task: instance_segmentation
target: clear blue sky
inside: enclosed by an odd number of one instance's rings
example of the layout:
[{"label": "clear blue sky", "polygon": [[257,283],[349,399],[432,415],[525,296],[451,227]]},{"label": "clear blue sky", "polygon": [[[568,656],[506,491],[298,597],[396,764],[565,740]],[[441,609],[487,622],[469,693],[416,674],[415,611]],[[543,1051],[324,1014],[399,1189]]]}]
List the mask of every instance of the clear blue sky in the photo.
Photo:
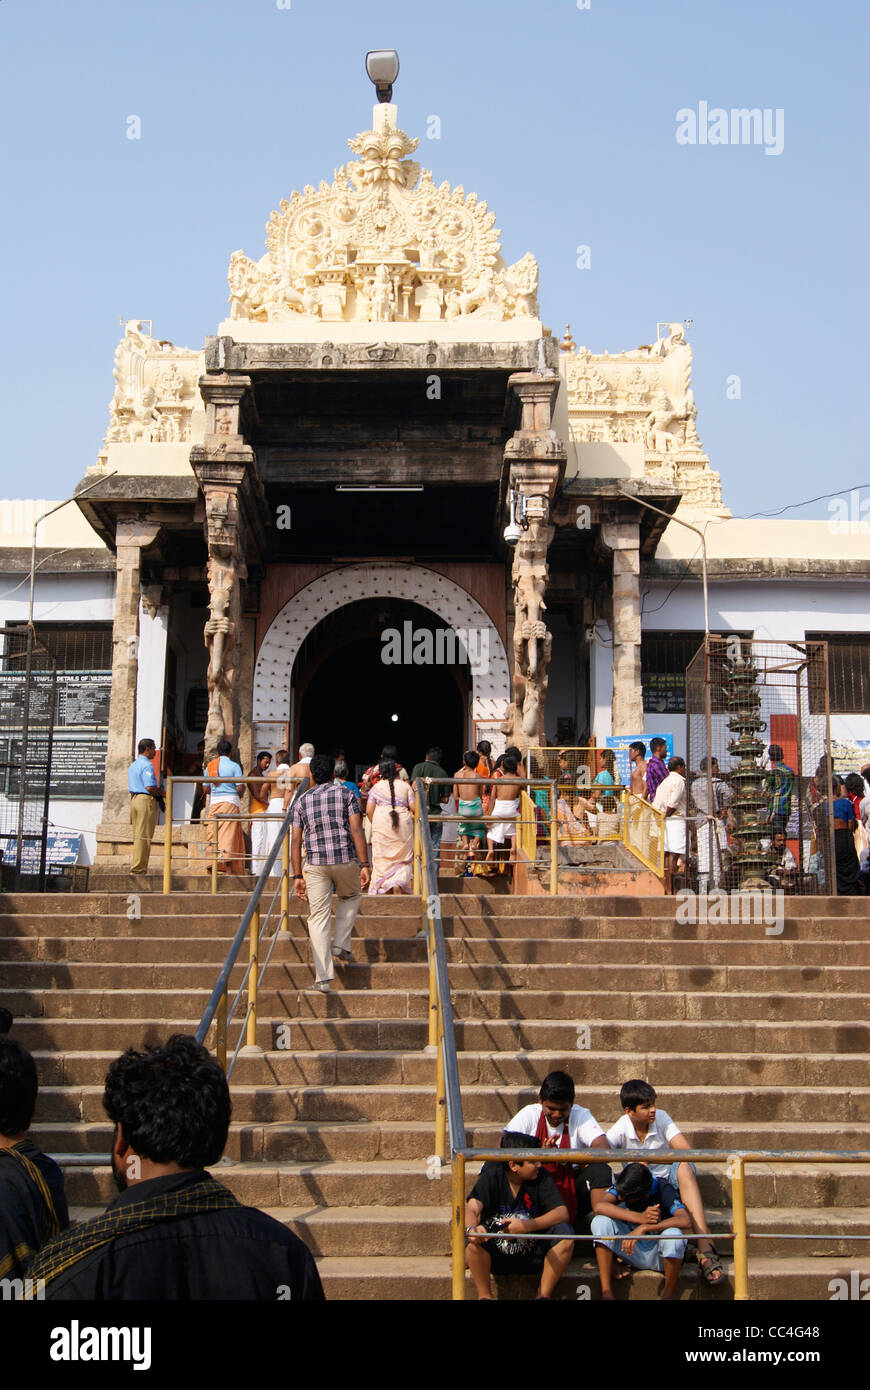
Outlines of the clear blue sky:
[{"label": "clear blue sky", "polygon": [[[156,335],[196,348],[225,315],[227,260],[236,247],[259,259],[269,212],[293,190],[327,177],[348,157],[346,138],[368,127],[373,94],[362,65],[368,47],[396,47],[403,64],[395,95],[403,128],[421,139],[421,159],[436,177],[475,191],[495,210],[508,262],[531,250],[540,262],[543,319],[559,334],[568,320],[578,344],[614,351],[651,341],[657,320],[691,319],[699,432],[737,516],[870,482],[867,440],[867,91],[868,8],[862,0],[592,0],[585,11],[573,0],[370,0],[292,0],[289,10],[270,0],[4,0],[0,4],[0,169],[2,173],[2,489],[4,496],[64,497],[94,460],[106,426],[119,317],[152,318]],[[703,102],[712,107],[783,108],[784,150],[771,157],[759,146],[678,145],[676,112]],[[442,139],[426,140],[426,117],[440,115]],[[577,245],[591,247],[591,269],[576,269]],[[741,400],[726,399],[726,378],[741,377]],[[142,139],[126,138],[129,115],[141,117]],[[789,516],[829,514],[824,502]]]}]

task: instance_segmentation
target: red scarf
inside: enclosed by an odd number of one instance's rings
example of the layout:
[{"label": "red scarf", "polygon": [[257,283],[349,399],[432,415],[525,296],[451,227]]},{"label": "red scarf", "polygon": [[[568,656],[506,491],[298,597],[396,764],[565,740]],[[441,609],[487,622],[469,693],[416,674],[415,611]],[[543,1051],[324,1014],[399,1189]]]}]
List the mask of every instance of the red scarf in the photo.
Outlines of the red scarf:
[{"label": "red scarf", "polygon": [[[570,1163],[543,1163],[543,1167],[551,1176],[568,1211],[569,1222],[573,1225],[577,1215],[577,1199],[574,1175],[574,1165]],[[542,1108],[534,1137],[540,1140],[543,1148],[543,1140],[548,1137],[546,1118]],[[569,1126],[566,1121],[557,1147],[564,1149],[570,1148]]]}]

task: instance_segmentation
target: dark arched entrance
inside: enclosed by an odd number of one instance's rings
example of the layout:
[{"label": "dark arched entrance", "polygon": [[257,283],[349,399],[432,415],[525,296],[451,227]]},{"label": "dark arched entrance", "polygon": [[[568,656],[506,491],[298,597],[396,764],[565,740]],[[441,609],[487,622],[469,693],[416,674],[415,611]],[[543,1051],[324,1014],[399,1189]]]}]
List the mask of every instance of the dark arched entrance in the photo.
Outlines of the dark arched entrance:
[{"label": "dark arched entrance", "polygon": [[458,767],[466,739],[469,690],[468,666],[439,664],[385,664],[383,659],[390,630],[404,635],[408,623],[415,635],[425,630],[433,634],[433,655],[438,655],[436,632],[450,628],[431,611],[411,602],[378,598],[348,604],[325,618],[307,637],[294,664],[295,744],[310,740],[320,752],[344,748],[352,770],[369,766],[386,743],[397,744],[400,760],[408,769],[424,758],[429,744],[441,745],[448,772]]}]

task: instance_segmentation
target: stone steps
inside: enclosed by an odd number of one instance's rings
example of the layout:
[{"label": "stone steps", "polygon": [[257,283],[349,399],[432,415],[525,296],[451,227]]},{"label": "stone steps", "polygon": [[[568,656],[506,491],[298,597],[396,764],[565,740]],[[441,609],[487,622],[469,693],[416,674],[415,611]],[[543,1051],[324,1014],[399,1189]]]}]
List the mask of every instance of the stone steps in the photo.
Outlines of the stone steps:
[{"label": "stone steps", "polygon": [[[535,1096],[541,1077],[556,1067],[572,1071],[580,1098],[605,1125],[618,1115],[618,1087],[627,1076],[648,1076],[697,1148],[870,1148],[870,923],[859,900],[788,899],[782,935],[767,936],[764,923],[677,923],[674,899],[505,897],[462,890],[442,897],[468,1138],[475,1147],[496,1146],[504,1121]],[[428,970],[416,902],[365,898],[356,925],[353,966],[345,968],[330,997],[304,993],[311,976],[304,914],[292,913],[289,937],[278,941],[259,1004],[261,1056],[240,1056],[232,1079],[234,1115],[226,1157],[214,1171],[240,1198],[270,1211],[298,1232],[318,1254],[328,1297],[449,1298],[449,1175],[431,1179],[427,1161],[434,1144],[434,1057],[427,1055]],[[106,1068],[119,1051],[196,1027],[248,898],[237,888],[163,896],[159,877],[138,895],[141,918],[127,918],[128,896],[143,886],[120,875],[117,889],[81,895],[0,895],[0,1001],[16,1013],[15,1035],[36,1053],[42,1084],[34,1137],[64,1163],[73,1208],[91,1215],[113,1196],[101,1090]],[[847,1237],[870,1233],[870,1166],[751,1165],[746,1172],[751,1229],[772,1236],[750,1246],[753,1297],[828,1298],[828,1280],[870,1267],[868,1247]],[[727,1230],[730,1184],[720,1164],[698,1170],[711,1227]],[[598,1287],[589,1251],[576,1260],[558,1293],[571,1298]],[[656,1275],[633,1276],[630,1297],[655,1297],[661,1282]],[[688,1266],[682,1282],[683,1297],[714,1297]],[[529,1297],[528,1281],[502,1280],[500,1295]],[[800,1229],[813,1232],[807,1243],[785,1239]],[[580,1025],[590,1031],[579,1051]]]},{"label": "stone steps", "polygon": [[[608,1002],[612,996],[642,998],[653,993],[668,997],[687,996],[697,990],[726,992],[740,1003],[740,995],[801,993],[808,999],[823,981],[826,994],[834,990],[846,1007],[854,1006],[856,1018],[870,996],[870,968],[852,965],[829,968],[783,964],[759,965],[646,965],[641,976],[636,964],[518,963],[507,961],[500,963],[453,963],[451,970],[451,990],[459,1000],[469,991],[482,994],[521,990],[531,997],[546,992],[572,997],[588,995]],[[210,993],[220,963],[107,963],[15,962],[4,964],[4,986],[11,991],[36,992],[61,988],[66,991],[169,990],[203,990]],[[355,963],[340,969],[336,983],[338,991],[414,991],[425,994],[428,989],[428,965],[424,959],[417,963]],[[312,980],[309,961],[286,960],[280,944],[273,954],[266,997],[285,990],[304,990]],[[614,1015],[609,1008],[598,1007],[600,1016]],[[240,979],[246,962],[239,960],[236,967]]]},{"label": "stone steps", "polygon": [[[813,919],[784,919],[781,932],[770,934],[763,922],[697,923],[677,923],[672,917],[655,920],[604,915],[575,918],[532,916],[527,919],[444,916],[443,929],[446,940],[458,939],[471,943],[510,940],[552,942],[609,940],[641,943],[638,949],[648,950],[651,943],[712,943],[719,947],[724,941],[760,944],[772,952],[787,943],[822,942],[860,946],[867,943],[866,919],[821,916]],[[113,915],[87,917],[82,914],[65,918],[56,915],[0,916],[0,937],[81,937],[147,940],[165,937],[176,915],[159,913],[137,919]],[[421,926],[421,918],[359,913],[353,937],[357,943],[375,938],[413,940]],[[207,913],[186,913],[182,922],[184,936],[224,941],[225,954],[243,915],[241,911],[214,919]],[[304,940],[306,916],[291,915],[287,923],[290,937]]]},{"label": "stone steps", "polygon": [[[458,1049],[516,1052],[522,1050],[571,1052],[579,1024],[589,1028],[593,1050],[640,1053],[674,1050],[678,1055],[720,1053],[778,1053],[795,1058],[804,1053],[864,1054],[870,1050],[870,1025],[831,1021],[815,1022],[738,1023],[713,1020],[698,1022],[660,1020],[617,1022],[580,1016],[579,1022],[561,1023],[552,1019],[492,1018],[460,1022],[455,1026]],[[366,994],[307,998],[312,1008],[312,1017],[294,1020],[289,1010],[271,1022],[259,1022],[258,1042],[268,1050],[274,1050],[282,1021],[291,1020],[284,1047],[319,1050],[338,1047],[344,1050],[402,1049],[421,1050],[429,1042],[426,1001],[414,995],[405,996],[409,1016],[382,1017],[376,1013],[377,1000]],[[29,1050],[79,1050],[91,1043],[100,1051],[140,1046],[174,1032],[191,1032],[199,1021],[207,995],[188,1001],[181,1016],[166,1020],[159,1015],[159,995],[150,1011],[128,994],[128,1004],[143,1011],[141,1017],[52,1018],[19,1016],[15,1035]],[[231,1029],[230,1038],[233,1046],[238,1033]],[[521,1000],[515,1004],[515,1013],[521,1013]],[[354,1006],[356,998],[367,1002]]]},{"label": "stone steps", "polygon": [[[233,1087],[233,1116],[236,1123],[268,1125],[295,1123],[330,1124],[363,1123],[377,1125],[393,1123],[397,1086],[407,1108],[394,1123],[433,1124],[432,1082],[414,1085],[397,1077],[387,1084],[345,1079],[343,1084],[330,1081],[287,1090],[280,1086]],[[814,1118],[833,1128],[861,1126],[867,1115],[870,1089],[836,1088],[802,1102],[790,1089],[722,1087],[715,1092],[730,1120],[694,1120],[693,1132],[705,1147],[782,1147],[757,1138],[792,1121],[797,1129],[788,1147],[807,1148],[798,1138]],[[520,1107],[535,1100],[534,1088],[501,1088],[494,1083],[482,1086],[462,1085],[467,1133],[484,1144],[491,1144],[502,1126]],[[40,1092],[36,1120],[47,1124],[103,1121],[102,1087],[84,1088],[46,1088]],[[579,1094],[591,1111],[602,1116],[601,1125],[612,1123],[618,1116],[618,1087],[584,1084],[581,1077]],[[708,1115],[707,1087],[667,1086],[667,1102],[678,1114]],[[721,1144],[708,1137],[717,1131],[727,1136],[730,1127],[750,1128],[744,1141],[724,1138]],[[324,1106],[332,1106],[339,1115],[324,1114]]]},{"label": "stone steps", "polygon": [[[444,1205],[450,1201],[448,1170],[441,1179],[428,1179],[425,1156],[413,1161],[370,1162],[326,1160],[320,1163],[288,1164],[271,1159],[221,1164],[214,1173],[242,1201],[249,1205],[294,1207],[315,1203],[325,1208],[383,1206],[403,1209],[412,1205],[433,1213],[445,1248],[449,1250],[449,1234],[444,1225]],[[798,1212],[815,1207],[820,1228],[826,1215],[833,1229],[840,1230],[840,1208],[851,1210],[864,1206],[864,1233],[870,1234],[870,1165],[842,1164],[829,1171],[818,1165],[754,1164],[747,1168],[747,1203],[752,1208],[793,1208]],[[116,1191],[108,1164],[79,1162],[67,1168],[69,1201],[84,1205],[108,1202]],[[725,1209],[729,1204],[729,1183],[720,1164],[715,1169],[699,1166],[699,1187],[707,1207]],[[478,1165],[469,1164],[469,1189],[473,1184]],[[768,1227],[777,1230],[775,1220]]]},{"label": "stone steps", "polygon": [[[727,940],[685,942],[666,939],[641,942],[619,938],[528,939],[520,937],[484,938],[446,937],[447,963],[466,968],[503,967],[512,971],[533,965],[561,968],[582,967],[585,971],[635,971],[640,964],[658,969],[725,969],[733,981],[740,978],[734,972],[758,967],[760,984],[765,978],[797,978],[795,972],[830,966],[833,951],[848,958],[837,972],[864,970],[870,979],[870,941]],[[53,964],[75,966],[77,971],[101,965],[175,968],[186,965],[198,965],[212,982],[227,955],[232,932],[226,938],[115,936],[9,936],[2,939],[4,974],[11,986],[20,979],[14,972],[23,968],[44,969]],[[426,942],[418,937],[355,936],[354,963],[349,972],[352,981],[358,970],[391,966],[426,967]],[[278,965],[309,964],[310,952],[307,934],[279,940],[272,958]],[[788,977],[777,975],[778,970],[791,972]],[[584,977],[597,981],[600,975],[592,974]]]},{"label": "stone steps", "polygon": [[[535,1087],[540,1077],[556,1070],[571,1073],[584,1094],[603,1098],[595,1104],[616,1104],[618,1089],[632,1069],[655,1075],[661,1087],[677,1086],[692,1099],[693,1109],[708,1087],[745,1087],[746,1081],[763,1090],[764,1104],[780,1107],[797,1084],[804,1087],[824,1086],[831,1097],[855,1095],[856,1107],[864,1104],[863,1091],[870,1087],[870,1054],[813,1054],[812,1058],[728,1052],[692,1056],[692,1087],[685,1087],[685,1060],[668,1052],[579,1052],[566,1048],[563,1052],[544,1051],[502,1052],[459,1052],[460,1082],[466,1086],[498,1086]],[[240,1054],[232,1074],[233,1090],[247,1086],[330,1086],[350,1084],[431,1086],[435,1073],[435,1058],[422,1052],[393,1051],[385,1047],[375,1051],[276,1051],[252,1058]],[[110,1050],[102,1052],[34,1052],[44,1086],[92,1086],[101,1089],[107,1068],[118,1053]]]},{"label": "stone steps", "polygon": [[[451,1299],[450,1263],[448,1259],[391,1258],[368,1262],[357,1258],[326,1258],[318,1262],[328,1300],[393,1301],[423,1301]],[[751,1300],[816,1301],[830,1299],[834,1279],[842,1278],[848,1287],[851,1272],[859,1266],[848,1257],[821,1258],[810,1261],[799,1257],[757,1256],[751,1255],[749,1289]],[[556,1290],[556,1300],[577,1302],[579,1297],[597,1299],[599,1288],[597,1273],[590,1258],[574,1260]],[[696,1265],[684,1265],[680,1279],[680,1299],[710,1302],[729,1301],[734,1297],[729,1261],[722,1259],[729,1277],[714,1290],[700,1280]],[[664,1281],[652,1272],[636,1271],[630,1280],[616,1286],[616,1301],[657,1300]],[[510,1300],[534,1298],[535,1280],[526,1278],[495,1280],[495,1298]],[[466,1281],[466,1299],[476,1299],[473,1283]]]},{"label": "stone steps", "polygon": [[[580,919],[605,915],[618,919],[673,919],[680,905],[675,898],[659,897],[640,898],[608,895],[569,899],[548,896],[516,897],[473,892],[461,893],[442,890],[441,901],[443,916],[510,918],[527,919],[540,916]],[[66,917],[91,913],[120,915],[126,913],[129,895],[126,889],[79,894],[33,893],[0,893],[0,914],[46,914]],[[149,915],[186,915],[217,911],[240,917],[248,903],[248,894],[223,885],[216,896],[207,891],[174,891],[169,896],[160,892],[141,895],[143,918]],[[789,920],[825,918],[866,920],[866,904],[863,898],[795,896],[785,899],[785,915]],[[373,897],[364,895],[360,911],[360,919],[373,915],[396,915],[409,918],[417,915],[418,899],[399,896]],[[133,877],[133,890],[142,883]],[[729,901],[743,902],[739,895]]]}]

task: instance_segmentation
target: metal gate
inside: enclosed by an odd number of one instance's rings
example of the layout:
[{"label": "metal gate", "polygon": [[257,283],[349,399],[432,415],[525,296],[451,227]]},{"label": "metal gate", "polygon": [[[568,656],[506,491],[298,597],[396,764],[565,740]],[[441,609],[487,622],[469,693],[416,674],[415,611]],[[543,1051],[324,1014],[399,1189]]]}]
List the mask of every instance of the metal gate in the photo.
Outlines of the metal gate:
[{"label": "metal gate", "polygon": [[10,876],[8,869],[14,870],[15,886],[45,888],[51,766],[57,705],[57,665],[50,652],[37,638],[32,625],[0,628],[2,664],[0,671],[0,849],[3,857],[4,887]]}]

